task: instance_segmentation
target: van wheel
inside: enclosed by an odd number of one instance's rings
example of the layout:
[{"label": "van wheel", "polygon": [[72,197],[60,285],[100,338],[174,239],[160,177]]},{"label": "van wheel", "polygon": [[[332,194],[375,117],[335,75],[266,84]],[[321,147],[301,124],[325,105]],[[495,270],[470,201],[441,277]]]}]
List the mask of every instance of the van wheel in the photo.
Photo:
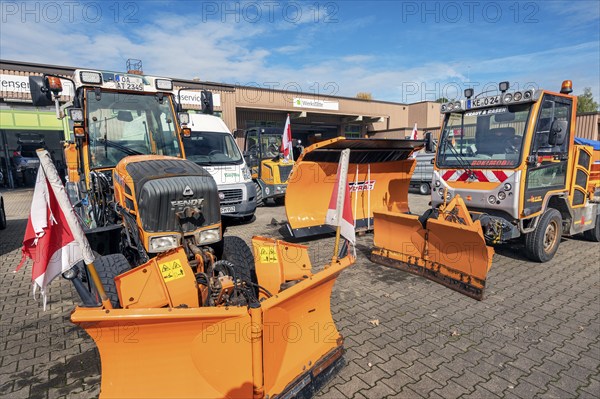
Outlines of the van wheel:
[{"label": "van wheel", "polygon": [[595,242],[600,242],[600,215],[599,213],[596,217],[595,226],[593,229],[583,232],[584,238],[590,241]]},{"label": "van wheel", "polygon": [[562,235],[562,218],[560,213],[557,209],[550,208],[541,216],[538,225],[534,231],[526,235],[525,240],[525,247],[526,255],[532,260],[543,263],[551,260],[554,256],[558,249]]},{"label": "van wheel", "polygon": [[96,258],[94,264],[105,291],[114,309],[115,308],[121,308],[121,307],[114,278],[119,275],[131,269],[131,266],[123,254],[112,254]]},{"label": "van wheel", "polygon": [[419,186],[419,193],[423,195],[428,195],[431,193],[431,189],[429,184],[427,183],[421,183]]},{"label": "van wheel", "polygon": [[259,183],[255,181],[254,184],[255,184],[256,192],[256,206],[262,206],[264,202],[263,200],[263,196],[262,189]]}]

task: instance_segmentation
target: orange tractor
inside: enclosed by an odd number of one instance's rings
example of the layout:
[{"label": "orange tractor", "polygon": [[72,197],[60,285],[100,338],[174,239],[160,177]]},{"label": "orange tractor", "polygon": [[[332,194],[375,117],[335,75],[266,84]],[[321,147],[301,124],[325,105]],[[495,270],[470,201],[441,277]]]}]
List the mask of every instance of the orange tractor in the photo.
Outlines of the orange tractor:
[{"label": "orange tractor", "polygon": [[[50,75],[30,78],[32,100],[37,106],[56,104],[58,118],[64,118],[67,167],[64,204],[70,202],[96,255],[95,262],[74,267],[62,275],[72,281],[83,302],[71,313],[71,320],[86,330],[96,343],[100,354],[102,375],[101,398],[229,397],[234,398],[292,397],[301,392],[312,392],[340,366],[344,343],[330,315],[330,293],[336,277],[355,260],[342,254],[318,272],[312,270],[307,247],[261,237],[253,238],[253,251],[240,237],[223,237],[217,186],[211,175],[195,163],[186,160],[180,136],[186,132],[187,113],[176,113],[171,79],[102,71],[76,70],[73,79]],[[62,185],[49,159],[40,158],[52,187]],[[74,89],[72,102],[60,106],[63,80],[71,80]]]}]

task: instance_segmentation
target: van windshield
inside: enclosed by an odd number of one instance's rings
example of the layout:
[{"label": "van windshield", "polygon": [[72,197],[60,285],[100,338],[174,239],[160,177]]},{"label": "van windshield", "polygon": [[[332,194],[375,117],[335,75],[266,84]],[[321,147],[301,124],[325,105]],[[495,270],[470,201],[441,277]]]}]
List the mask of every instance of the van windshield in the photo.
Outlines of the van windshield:
[{"label": "van windshield", "polygon": [[184,147],[187,159],[202,165],[229,164],[239,164],[243,163],[243,159],[239,150],[230,133],[214,132],[192,132],[191,137],[183,138]]}]

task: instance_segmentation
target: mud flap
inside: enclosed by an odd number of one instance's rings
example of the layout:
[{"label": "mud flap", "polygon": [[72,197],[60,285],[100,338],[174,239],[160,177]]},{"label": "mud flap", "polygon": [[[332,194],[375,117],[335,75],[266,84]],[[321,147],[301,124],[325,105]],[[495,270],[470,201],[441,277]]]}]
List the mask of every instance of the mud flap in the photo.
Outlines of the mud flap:
[{"label": "mud flap", "polygon": [[462,200],[458,197],[441,210],[436,218],[429,218],[424,226],[417,216],[390,212],[375,212],[374,233],[374,247],[371,258],[374,262],[404,270],[425,277],[478,300],[482,300],[487,274],[491,266],[494,250],[486,245],[481,226],[478,221],[472,221]]}]

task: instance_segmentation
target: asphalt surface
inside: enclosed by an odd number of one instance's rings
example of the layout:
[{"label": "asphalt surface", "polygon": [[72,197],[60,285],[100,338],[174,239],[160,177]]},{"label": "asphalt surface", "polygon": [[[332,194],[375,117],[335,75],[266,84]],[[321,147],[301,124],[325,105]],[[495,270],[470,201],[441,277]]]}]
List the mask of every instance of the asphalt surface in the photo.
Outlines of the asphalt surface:
[{"label": "asphalt surface", "polygon": [[[345,366],[317,395],[324,398],[458,398],[532,398],[599,398],[600,391],[600,245],[575,238],[563,240],[555,259],[545,264],[531,263],[522,257],[519,244],[497,248],[483,301],[478,302],[437,284],[406,273],[371,263],[367,257],[372,244],[372,234],[358,237],[358,260],[341,274],[334,288],[331,300],[333,317],[345,340]],[[77,302],[76,293],[68,281],[59,278],[51,284],[47,311],[32,297],[30,265],[18,272],[13,272],[20,259],[20,247],[29,211],[32,190],[3,191],[9,225],[0,235],[0,398],[86,398],[99,396],[100,360],[94,344],[84,331],[69,322],[69,314]],[[256,219],[248,224],[230,224],[226,234],[238,235],[248,241],[256,234],[281,238],[286,236],[284,207],[268,206],[258,210]],[[327,237],[309,242],[313,265],[324,264],[331,256],[333,238]],[[428,197],[410,194],[410,207],[415,214],[427,208]]]}]

